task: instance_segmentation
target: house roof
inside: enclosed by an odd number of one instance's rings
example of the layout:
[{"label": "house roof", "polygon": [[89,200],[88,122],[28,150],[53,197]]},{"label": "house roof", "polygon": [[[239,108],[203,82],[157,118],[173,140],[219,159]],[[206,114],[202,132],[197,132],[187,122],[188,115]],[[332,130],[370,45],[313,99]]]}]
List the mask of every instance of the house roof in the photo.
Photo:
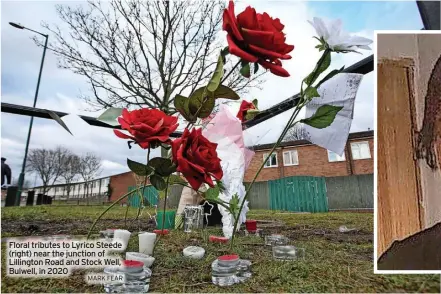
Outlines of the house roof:
[{"label": "house roof", "polygon": [[[372,130],[368,130],[370,131],[357,132],[349,134],[348,140],[362,139],[373,138],[374,136],[374,131]],[[299,146],[308,145],[315,145],[309,141],[305,140],[297,140],[295,141],[290,141],[282,142],[279,146],[278,148],[283,147]],[[268,143],[270,144],[265,144],[257,145],[250,147],[253,151],[265,150],[273,148],[274,144],[275,143]]]}]

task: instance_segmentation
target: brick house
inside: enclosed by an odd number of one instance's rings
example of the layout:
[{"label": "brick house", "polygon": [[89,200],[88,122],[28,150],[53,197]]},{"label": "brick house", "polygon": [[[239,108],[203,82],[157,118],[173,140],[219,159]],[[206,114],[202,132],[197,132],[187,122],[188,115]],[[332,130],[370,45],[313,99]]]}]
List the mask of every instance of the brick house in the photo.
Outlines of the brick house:
[{"label": "brick house", "polygon": [[[111,194],[110,201],[113,202],[128,192],[128,188],[131,186],[135,186],[136,184],[135,176],[133,172],[129,171],[124,173],[113,175],[110,178],[110,184]],[[121,203],[125,203],[127,202],[127,198],[121,202]]]},{"label": "brick house", "polygon": [[[304,140],[283,142],[275,151],[262,170],[256,181],[265,181],[294,176],[316,176],[331,177],[369,174],[373,174],[374,160],[374,131],[365,131],[350,134],[345,149],[344,155],[340,157],[336,154],[323,148]],[[244,182],[251,182],[254,176],[264,159],[272,148],[273,144],[254,145],[255,154],[245,174]]]}]

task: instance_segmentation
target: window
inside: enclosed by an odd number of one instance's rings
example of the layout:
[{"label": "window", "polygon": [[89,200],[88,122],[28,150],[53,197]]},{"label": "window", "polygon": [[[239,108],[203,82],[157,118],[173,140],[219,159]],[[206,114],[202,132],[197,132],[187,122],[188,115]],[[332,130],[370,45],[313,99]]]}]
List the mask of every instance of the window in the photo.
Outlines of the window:
[{"label": "window", "polygon": [[283,161],[285,166],[297,165],[299,164],[298,159],[298,154],[297,150],[289,150],[291,151],[287,151],[283,152]]},{"label": "window", "polygon": [[336,153],[333,152],[329,150],[327,150],[328,154],[328,161],[331,162],[345,161],[345,155],[344,152],[341,156]]},{"label": "window", "polygon": [[[272,167],[276,167],[278,166],[277,159],[277,153],[273,153],[270,158],[269,158],[265,164],[264,168]],[[264,153],[263,156],[263,162],[266,159],[269,153]]]},{"label": "window", "polygon": [[355,160],[362,159],[366,159],[371,158],[369,144],[366,140],[365,142],[361,142],[351,143],[352,155],[353,159]]}]

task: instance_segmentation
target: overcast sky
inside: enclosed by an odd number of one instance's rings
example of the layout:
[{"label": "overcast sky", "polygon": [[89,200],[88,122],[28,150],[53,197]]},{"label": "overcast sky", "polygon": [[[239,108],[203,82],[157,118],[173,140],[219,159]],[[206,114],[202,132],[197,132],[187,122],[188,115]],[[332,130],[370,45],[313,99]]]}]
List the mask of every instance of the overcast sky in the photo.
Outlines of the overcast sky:
[{"label": "overcast sky", "polygon": [[[320,54],[315,49],[314,30],[307,21],[316,16],[330,19],[339,18],[343,20],[344,29],[352,33],[373,39],[374,29],[419,29],[423,27],[415,2],[307,2],[285,1],[240,1],[236,6],[236,14],[250,4],[259,12],[268,12],[271,16],[280,18],[285,27],[287,43],[296,45],[290,61],[284,61],[284,66],[291,74],[291,78],[281,78],[267,74],[262,90],[254,90],[241,98],[249,100],[259,98],[259,108],[264,109],[299,92],[300,81],[312,70]],[[54,5],[61,2],[41,1],[1,1],[1,101],[21,105],[32,106],[42,51],[30,38],[34,36],[31,32],[18,30],[8,25],[11,20],[33,29],[45,32],[41,25],[42,21],[52,24],[60,24]],[[116,138],[111,129],[93,127],[73,116],[66,119],[74,134],[72,137],[54,121],[41,119],[34,119],[30,148],[52,148],[58,145],[67,147],[79,154],[94,152],[102,157],[102,177],[127,171],[126,158],[142,161],[146,154],[139,148],[128,149],[126,141]],[[88,86],[83,78],[68,71],[57,68],[57,58],[48,50],[44,66],[37,107],[77,114],[96,116],[101,114],[88,111],[89,106],[79,98],[79,93],[88,94]],[[11,166],[14,178],[18,177],[22,163],[30,117],[1,113],[1,155],[7,158],[7,163]],[[373,99],[373,73],[364,77],[356,99],[354,119],[351,131],[356,132],[373,128]],[[290,113],[287,112],[247,131],[247,143],[270,143],[276,139]],[[362,55],[356,54],[347,54],[333,55],[332,68],[350,65],[373,53],[365,50]],[[61,1],[66,5],[80,5],[85,3]],[[27,179],[34,183],[34,175],[27,175]]]}]

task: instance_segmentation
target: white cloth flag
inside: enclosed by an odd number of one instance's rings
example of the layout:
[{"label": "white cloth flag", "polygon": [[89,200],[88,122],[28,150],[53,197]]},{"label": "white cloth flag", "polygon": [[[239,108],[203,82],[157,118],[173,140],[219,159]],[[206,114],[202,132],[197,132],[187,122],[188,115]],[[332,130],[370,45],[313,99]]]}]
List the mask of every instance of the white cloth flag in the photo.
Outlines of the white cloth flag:
[{"label": "white cloth flag", "polygon": [[325,105],[344,106],[337,114],[332,124],[326,128],[320,129],[303,124],[306,135],[305,139],[313,143],[336,153],[341,156],[344,152],[344,149],[347,141],[353,118],[354,104],[357,92],[363,76],[362,74],[340,73],[324,83],[318,89],[319,97],[313,98],[306,106],[306,111],[305,118],[309,118],[316,112],[319,107]]}]

